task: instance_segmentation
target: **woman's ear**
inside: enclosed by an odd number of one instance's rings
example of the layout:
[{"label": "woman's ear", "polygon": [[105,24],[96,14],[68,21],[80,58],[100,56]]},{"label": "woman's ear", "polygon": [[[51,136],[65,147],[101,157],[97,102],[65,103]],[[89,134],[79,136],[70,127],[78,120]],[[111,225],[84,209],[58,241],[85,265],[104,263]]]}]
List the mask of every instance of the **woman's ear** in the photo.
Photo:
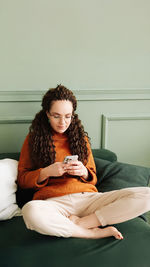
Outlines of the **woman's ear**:
[{"label": "woman's ear", "polygon": [[49,113],[50,112],[46,111],[46,114],[49,120]]}]

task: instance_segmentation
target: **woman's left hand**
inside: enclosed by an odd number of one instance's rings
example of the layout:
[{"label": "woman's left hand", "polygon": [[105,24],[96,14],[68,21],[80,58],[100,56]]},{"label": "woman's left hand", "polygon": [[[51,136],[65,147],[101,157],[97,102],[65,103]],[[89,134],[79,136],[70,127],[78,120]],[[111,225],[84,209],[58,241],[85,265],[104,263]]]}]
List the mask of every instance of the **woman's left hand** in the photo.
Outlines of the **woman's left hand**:
[{"label": "woman's left hand", "polygon": [[83,179],[87,179],[88,177],[88,171],[86,167],[84,166],[82,162],[77,160],[78,161],[71,161],[68,163],[67,163],[65,168],[63,169],[70,175],[79,176],[85,178]]}]

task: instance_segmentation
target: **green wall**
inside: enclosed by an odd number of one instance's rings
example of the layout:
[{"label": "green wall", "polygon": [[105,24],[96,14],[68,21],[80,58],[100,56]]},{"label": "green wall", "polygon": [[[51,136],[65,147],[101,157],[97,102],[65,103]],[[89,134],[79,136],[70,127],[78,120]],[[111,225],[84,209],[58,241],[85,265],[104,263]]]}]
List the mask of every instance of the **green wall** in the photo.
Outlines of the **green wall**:
[{"label": "green wall", "polygon": [[56,1],[48,0],[0,0],[0,71],[1,75],[0,82],[0,90],[25,90],[29,89],[33,90],[46,89],[60,83],[64,84],[72,89],[115,88],[150,88],[150,15],[149,17],[150,4],[150,0],[54,0]]},{"label": "green wall", "polygon": [[78,110],[81,119],[92,140],[92,148],[104,147],[116,152],[120,161],[143,165],[150,166],[150,41],[150,18],[149,14],[150,6],[150,0],[54,0],[0,0],[0,129],[0,152],[8,152],[19,151],[31,121],[35,114],[40,108],[40,103],[43,93],[49,88],[61,83],[73,90],[79,101]]}]

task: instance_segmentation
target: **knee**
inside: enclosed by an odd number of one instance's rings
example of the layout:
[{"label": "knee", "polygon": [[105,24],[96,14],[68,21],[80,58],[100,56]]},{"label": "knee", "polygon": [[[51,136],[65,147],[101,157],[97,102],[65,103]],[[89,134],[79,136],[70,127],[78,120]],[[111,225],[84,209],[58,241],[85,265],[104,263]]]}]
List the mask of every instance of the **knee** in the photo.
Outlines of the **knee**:
[{"label": "knee", "polygon": [[32,222],[32,224],[37,221],[39,214],[39,209],[37,204],[36,201],[31,201],[27,203],[23,206],[22,211],[23,218],[26,224],[27,228],[31,228],[29,226]]},{"label": "knee", "polygon": [[142,196],[143,194],[144,198],[146,196],[150,196],[150,187],[145,187],[147,186],[143,187],[135,187],[131,188],[133,187],[125,189],[124,189],[128,195],[129,195],[134,197],[135,195],[135,197],[139,195]]},{"label": "knee", "polygon": [[147,204],[150,203],[150,187],[146,186],[148,187],[138,187],[132,191],[132,194],[133,198],[138,198],[142,200]]},{"label": "knee", "polygon": [[150,187],[145,187],[144,191],[145,189],[144,194],[150,198]]},{"label": "knee", "polygon": [[147,192],[150,194],[150,187],[146,187]]},{"label": "knee", "polygon": [[140,187],[139,189],[139,193],[143,194],[145,198],[146,197],[150,197],[150,187],[146,186],[148,187],[144,186],[146,187]]},{"label": "knee", "polygon": [[22,211],[23,216],[34,214],[36,210],[37,209],[35,204],[34,201],[31,201],[27,203],[23,206]]}]

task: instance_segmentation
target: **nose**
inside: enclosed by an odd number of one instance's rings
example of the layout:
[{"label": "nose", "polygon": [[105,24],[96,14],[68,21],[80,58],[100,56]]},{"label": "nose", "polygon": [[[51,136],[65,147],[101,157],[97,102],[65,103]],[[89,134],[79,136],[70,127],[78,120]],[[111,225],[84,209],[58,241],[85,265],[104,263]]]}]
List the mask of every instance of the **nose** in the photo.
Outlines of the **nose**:
[{"label": "nose", "polygon": [[61,116],[63,117],[60,117],[59,121],[61,124],[65,123],[65,117]]}]

